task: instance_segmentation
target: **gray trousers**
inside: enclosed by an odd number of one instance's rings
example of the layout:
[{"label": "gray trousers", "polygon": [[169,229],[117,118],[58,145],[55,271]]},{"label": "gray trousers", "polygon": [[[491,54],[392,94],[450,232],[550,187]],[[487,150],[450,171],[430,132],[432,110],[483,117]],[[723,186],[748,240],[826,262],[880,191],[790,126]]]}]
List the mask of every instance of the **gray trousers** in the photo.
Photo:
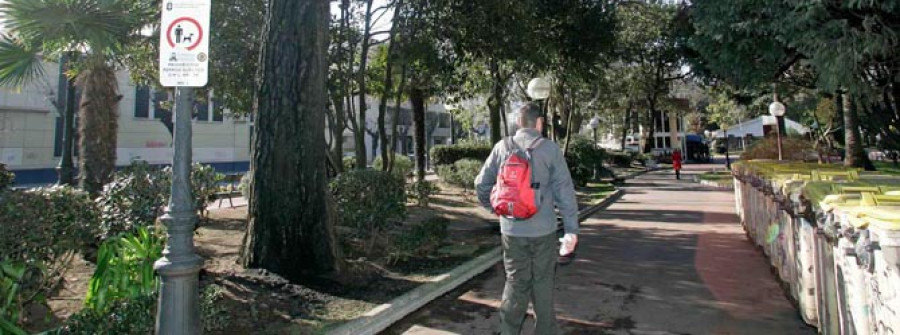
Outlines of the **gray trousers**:
[{"label": "gray trousers", "polygon": [[502,236],[503,255],[506,277],[506,282],[500,308],[500,334],[505,335],[519,335],[525,319],[529,303],[532,302],[536,318],[534,335],[553,335],[558,333],[555,314],[553,297],[558,241],[556,233],[552,233],[545,236],[531,238],[527,237]]}]

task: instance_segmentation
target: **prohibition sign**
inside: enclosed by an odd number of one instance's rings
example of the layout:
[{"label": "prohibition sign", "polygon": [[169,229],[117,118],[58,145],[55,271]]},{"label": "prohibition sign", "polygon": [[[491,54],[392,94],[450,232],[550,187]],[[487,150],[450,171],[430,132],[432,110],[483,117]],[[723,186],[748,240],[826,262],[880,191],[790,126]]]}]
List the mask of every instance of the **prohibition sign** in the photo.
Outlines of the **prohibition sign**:
[{"label": "prohibition sign", "polygon": [[179,23],[184,22],[188,22],[194,25],[198,31],[198,35],[195,41],[190,45],[186,49],[191,52],[194,49],[200,44],[203,39],[203,29],[199,22],[193,18],[189,17],[180,17],[172,22],[167,28],[166,39],[170,47],[175,48],[176,45],[172,38],[172,31],[175,26]]}]

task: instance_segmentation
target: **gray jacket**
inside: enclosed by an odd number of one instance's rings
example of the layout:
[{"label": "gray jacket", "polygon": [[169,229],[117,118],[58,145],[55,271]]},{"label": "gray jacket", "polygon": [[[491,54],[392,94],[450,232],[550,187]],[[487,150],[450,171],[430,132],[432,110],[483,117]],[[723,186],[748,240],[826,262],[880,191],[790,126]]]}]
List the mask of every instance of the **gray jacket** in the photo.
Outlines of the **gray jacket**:
[{"label": "gray jacket", "polygon": [[[501,232],[505,235],[521,237],[535,237],[547,235],[556,231],[556,218],[554,207],[558,209],[562,217],[566,233],[577,234],[579,229],[578,218],[578,206],[573,183],[562,150],[554,141],[545,140],[532,151],[531,167],[533,174],[533,183],[539,183],[539,187],[535,192],[540,202],[538,212],[532,218],[525,220],[514,220],[503,217],[500,218]],[[501,164],[506,160],[509,154],[509,150],[504,140],[496,143],[475,181],[475,188],[481,205],[491,211],[490,198],[491,191],[495,184]],[[542,135],[535,129],[527,128],[518,130],[513,139],[520,148],[525,149],[537,138]]]}]

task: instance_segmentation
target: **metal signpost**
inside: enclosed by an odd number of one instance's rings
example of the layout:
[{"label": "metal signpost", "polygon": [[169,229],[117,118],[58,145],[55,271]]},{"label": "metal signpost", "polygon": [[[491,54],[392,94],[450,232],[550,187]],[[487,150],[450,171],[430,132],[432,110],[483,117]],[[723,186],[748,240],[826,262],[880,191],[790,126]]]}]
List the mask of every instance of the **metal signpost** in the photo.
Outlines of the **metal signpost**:
[{"label": "metal signpost", "polygon": [[206,86],[208,75],[209,21],[211,0],[164,0],[161,21],[159,71],[160,83],[165,87],[175,87],[174,140],[173,172],[171,194],[166,212],[160,219],[167,228],[167,244],[162,257],[153,265],[161,278],[161,282],[156,323],[156,334],[200,334],[202,330],[199,313],[199,274],[203,261],[194,251],[193,232],[197,219],[191,192],[190,179],[192,155],[192,131],[193,87]]}]

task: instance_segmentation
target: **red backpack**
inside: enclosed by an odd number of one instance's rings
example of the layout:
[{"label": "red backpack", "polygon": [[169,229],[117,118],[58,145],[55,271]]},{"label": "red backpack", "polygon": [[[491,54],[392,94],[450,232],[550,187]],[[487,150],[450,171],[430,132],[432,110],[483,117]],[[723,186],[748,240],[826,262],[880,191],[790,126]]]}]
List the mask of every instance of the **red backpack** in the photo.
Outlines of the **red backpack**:
[{"label": "red backpack", "polygon": [[534,183],[531,162],[532,151],[543,142],[543,138],[539,137],[524,151],[509,137],[505,141],[509,155],[501,165],[495,185],[491,193],[491,206],[496,214],[514,219],[529,219],[539,211],[536,202],[535,190],[539,188],[539,183]]}]

